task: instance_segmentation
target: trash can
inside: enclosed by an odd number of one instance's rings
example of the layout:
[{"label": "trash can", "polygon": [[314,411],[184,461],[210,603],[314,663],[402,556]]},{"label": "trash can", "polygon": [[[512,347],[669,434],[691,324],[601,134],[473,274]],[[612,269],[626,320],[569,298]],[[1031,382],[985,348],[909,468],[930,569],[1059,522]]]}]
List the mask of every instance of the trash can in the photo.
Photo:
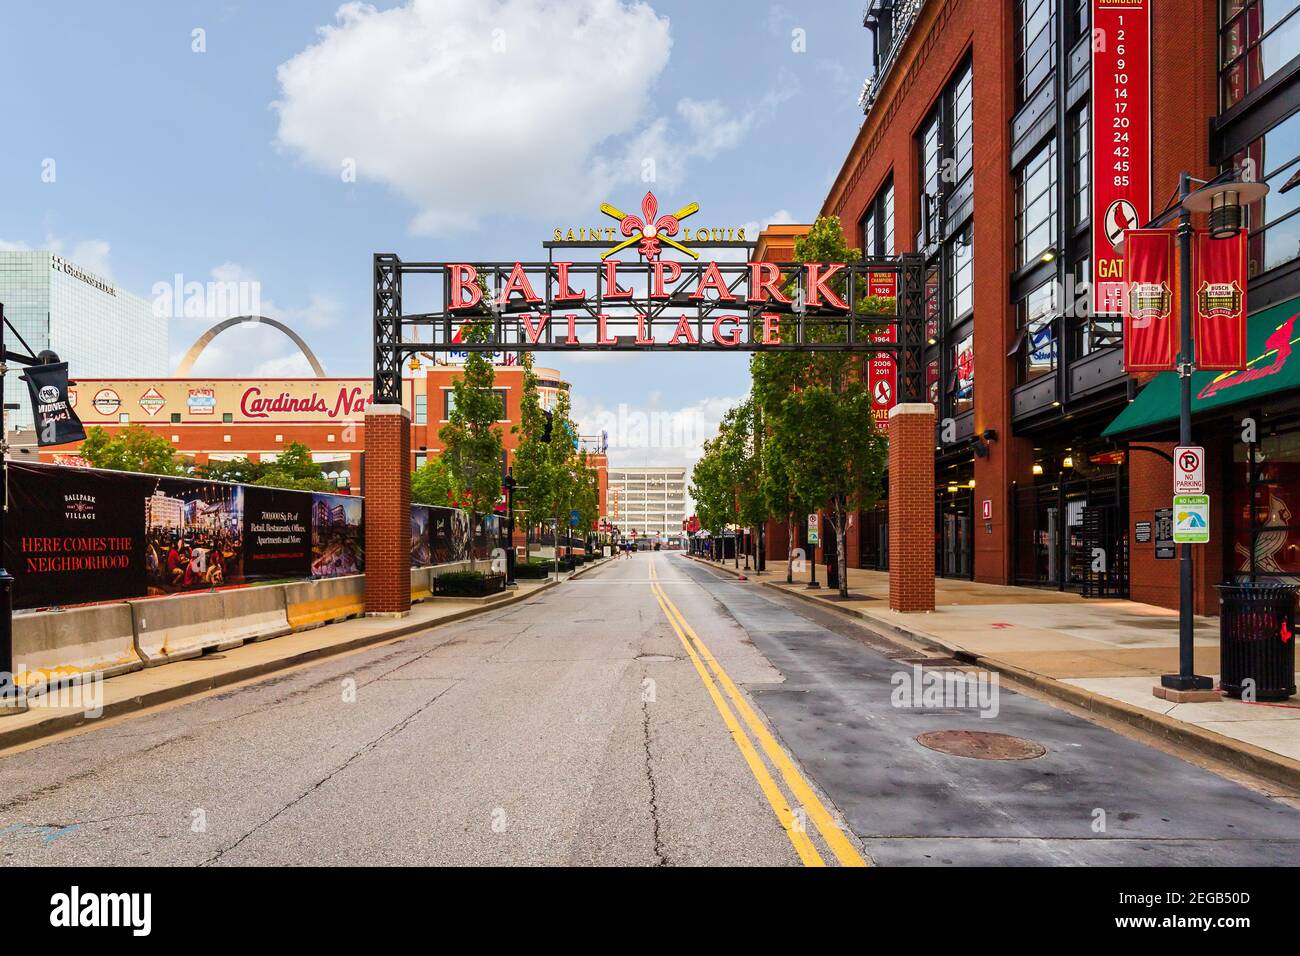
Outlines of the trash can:
[{"label": "trash can", "polygon": [[1295,624],[1296,586],[1257,583],[1218,584],[1220,595],[1220,686],[1231,697],[1241,698],[1247,681],[1254,681],[1254,700],[1267,701],[1283,700],[1296,694],[1295,671]]}]

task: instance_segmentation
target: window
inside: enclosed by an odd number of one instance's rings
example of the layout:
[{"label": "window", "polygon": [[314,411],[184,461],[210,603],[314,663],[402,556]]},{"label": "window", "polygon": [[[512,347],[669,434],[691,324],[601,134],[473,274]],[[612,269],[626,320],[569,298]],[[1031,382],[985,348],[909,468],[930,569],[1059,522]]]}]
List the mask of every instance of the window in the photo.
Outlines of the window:
[{"label": "window", "polygon": [[1250,230],[1249,249],[1249,270],[1251,276],[1280,266],[1300,257],[1300,187],[1282,193],[1281,188],[1300,171],[1300,112],[1296,112],[1232,157],[1235,167],[1247,167],[1247,174],[1268,183],[1270,191],[1264,198],[1250,207],[1247,224]]},{"label": "window", "polygon": [[[443,421],[449,421],[454,404],[454,391],[449,388],[443,391],[444,399],[444,412]],[[499,420],[506,420],[507,416],[507,390],[503,389],[493,389],[494,393],[498,396],[500,403],[500,407]]]},{"label": "window", "polygon": [[223,423],[233,423],[233,413],[227,412],[222,414],[222,419]]},{"label": "window", "polygon": [[867,258],[893,255],[895,250],[894,243],[894,192],[891,178],[879,191],[868,207],[861,221],[863,255]]},{"label": "window", "polygon": [[921,181],[920,207],[922,220],[921,225],[921,244],[927,246],[937,241],[940,234],[939,222],[941,181],[940,128],[939,115],[936,110],[921,131],[919,141]]},{"label": "window", "polygon": [[1054,281],[1049,281],[1036,288],[1020,303],[1021,351],[1021,380],[1026,382],[1055,371],[1057,364],[1057,313]]},{"label": "window", "polygon": [[1300,5],[1292,0],[1220,0],[1219,63],[1221,108],[1226,109],[1237,103],[1296,56],[1300,48]]},{"label": "window", "polygon": [[972,226],[968,224],[963,230],[947,244],[945,260],[948,268],[947,294],[948,298],[946,313],[949,325],[963,320],[973,310],[973,237]]},{"label": "window", "polygon": [[414,398],[415,407],[414,412],[414,416],[415,424],[427,424],[427,410],[428,398],[427,394],[416,394]]},{"label": "window", "polygon": [[973,334],[968,333],[950,349],[950,386],[952,397],[952,415],[959,415],[973,408],[973,381],[974,377],[973,358]]},{"label": "window", "polygon": [[1017,266],[1024,266],[1055,246],[1057,234],[1056,143],[1053,139],[1031,157],[1017,174]]},{"label": "window", "polygon": [[1071,218],[1070,222],[1073,227],[1078,227],[1090,218],[1090,198],[1091,156],[1089,106],[1085,100],[1085,104],[1073,113],[1070,120],[1072,146],[1071,155],[1073,171],[1073,190]]},{"label": "window", "polygon": [[950,148],[946,150],[954,165],[954,184],[961,183],[973,168],[973,76],[971,66],[967,65],[963,72],[956,79],[951,92],[952,101],[951,110],[952,127],[949,139]]},{"label": "window", "polygon": [[170,419],[171,423],[181,423],[181,413],[170,413]]},{"label": "window", "polygon": [[1017,75],[1019,103],[1024,104],[1047,78],[1053,68],[1055,59],[1055,0],[1017,0],[1016,44],[1017,48]]}]

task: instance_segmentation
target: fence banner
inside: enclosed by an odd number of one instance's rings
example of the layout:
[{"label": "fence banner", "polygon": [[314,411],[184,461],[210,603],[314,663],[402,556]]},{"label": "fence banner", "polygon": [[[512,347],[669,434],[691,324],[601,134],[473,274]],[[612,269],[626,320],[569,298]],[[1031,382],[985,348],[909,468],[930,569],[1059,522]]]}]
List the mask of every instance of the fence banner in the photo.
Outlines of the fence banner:
[{"label": "fence banner", "polygon": [[[362,497],[46,464],[8,463],[11,509],[5,526],[4,565],[14,577],[14,607],[26,609],[165,595],[288,579],[338,576],[365,572]],[[484,518],[475,534],[467,513],[444,507],[412,506],[411,547],[413,567],[488,556],[498,544],[499,520],[495,517]]]},{"label": "fence banner", "polygon": [[1203,231],[1195,235],[1193,283],[1193,331],[1195,338],[1195,365],[1200,370],[1237,371],[1247,368],[1247,311],[1246,294],[1247,272],[1247,232],[1241,229],[1233,238],[1216,240]]},{"label": "fence banner", "polygon": [[8,464],[10,510],[5,526],[4,566],[14,577],[14,606],[20,609],[144,596],[146,592],[145,527],[143,508],[124,507],[124,503],[142,498],[146,488],[139,475],[12,463]]},{"label": "fence banner", "polygon": [[356,574],[364,571],[364,541],[362,521],[363,501],[359,497],[322,493],[312,493],[312,559],[309,574],[318,577],[330,577]]},{"label": "fence banner", "polygon": [[1127,373],[1175,370],[1179,332],[1177,312],[1174,305],[1175,271],[1175,232],[1171,229],[1128,230],[1125,236],[1125,254],[1124,267],[1127,283],[1124,305],[1124,362]]}]

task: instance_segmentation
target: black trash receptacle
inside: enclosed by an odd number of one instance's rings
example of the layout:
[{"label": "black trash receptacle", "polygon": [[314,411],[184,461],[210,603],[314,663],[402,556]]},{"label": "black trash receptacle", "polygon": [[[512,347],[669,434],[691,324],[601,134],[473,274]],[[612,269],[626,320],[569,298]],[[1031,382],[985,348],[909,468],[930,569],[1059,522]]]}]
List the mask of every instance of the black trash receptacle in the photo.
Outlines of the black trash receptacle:
[{"label": "black trash receptacle", "polygon": [[1254,699],[1264,701],[1283,700],[1295,694],[1295,624],[1296,586],[1258,583],[1218,584],[1220,595],[1220,686],[1231,697],[1241,698],[1246,680],[1254,681]]}]

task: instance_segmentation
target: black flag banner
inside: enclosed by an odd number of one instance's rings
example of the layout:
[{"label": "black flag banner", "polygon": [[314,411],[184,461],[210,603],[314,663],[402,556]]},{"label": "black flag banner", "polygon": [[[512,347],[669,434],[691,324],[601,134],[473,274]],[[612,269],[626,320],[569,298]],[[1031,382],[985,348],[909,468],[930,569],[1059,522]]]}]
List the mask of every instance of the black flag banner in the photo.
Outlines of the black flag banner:
[{"label": "black flag banner", "polygon": [[73,409],[69,394],[68,381],[68,364],[63,362],[28,367],[24,375],[31,397],[38,445],[43,446],[60,444],[84,440],[86,436],[82,424]]}]

